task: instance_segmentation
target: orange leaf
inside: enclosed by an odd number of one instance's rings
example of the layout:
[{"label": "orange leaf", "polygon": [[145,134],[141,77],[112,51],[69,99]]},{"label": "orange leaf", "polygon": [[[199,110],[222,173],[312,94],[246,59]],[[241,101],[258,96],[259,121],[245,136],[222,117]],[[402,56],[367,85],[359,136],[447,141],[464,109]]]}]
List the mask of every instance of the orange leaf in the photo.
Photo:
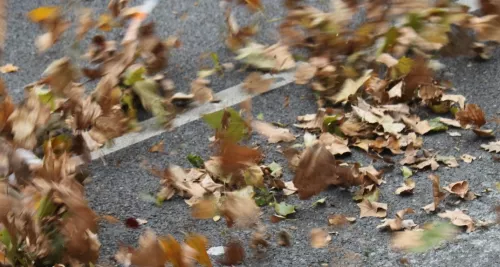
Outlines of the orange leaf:
[{"label": "orange leaf", "polygon": [[169,236],[165,238],[161,238],[159,241],[161,246],[165,252],[168,261],[175,267],[184,267],[185,265],[184,260],[183,262],[182,248],[181,246],[173,236],[169,235]]},{"label": "orange leaf", "polygon": [[43,6],[30,11],[28,14],[29,19],[33,22],[38,23],[42,21],[56,17],[59,11],[59,7],[55,6]]},{"label": "orange leaf", "polygon": [[207,253],[207,247],[208,241],[204,236],[197,234],[190,234],[186,239],[185,243],[189,246],[193,248],[197,253],[195,257],[195,260],[202,265],[205,266],[211,267],[212,265],[209,257]]}]

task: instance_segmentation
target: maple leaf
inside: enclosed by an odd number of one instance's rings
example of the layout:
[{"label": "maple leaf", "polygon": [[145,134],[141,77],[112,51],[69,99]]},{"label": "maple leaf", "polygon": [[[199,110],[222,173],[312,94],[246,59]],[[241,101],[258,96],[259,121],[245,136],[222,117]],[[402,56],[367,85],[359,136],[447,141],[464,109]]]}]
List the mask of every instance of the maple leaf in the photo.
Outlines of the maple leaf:
[{"label": "maple leaf", "polygon": [[464,109],[459,111],[455,114],[456,120],[458,120],[460,123],[462,127],[468,125],[468,124],[472,124],[479,128],[485,124],[486,124],[485,115],[481,108],[478,105],[474,104],[467,104]]},{"label": "maple leaf", "polygon": [[497,142],[491,142],[487,144],[482,144],[481,147],[486,150],[490,152],[500,153],[500,141],[495,141]]},{"label": "maple leaf", "polygon": [[348,79],[345,81],[339,93],[331,97],[327,98],[331,100],[335,103],[343,103],[345,104],[350,96],[356,94],[359,89],[364,83],[370,79],[371,75],[371,70],[364,72],[364,75],[356,80]]},{"label": "maple leaf", "polygon": [[431,126],[430,126],[428,121],[422,121],[417,117],[411,117],[403,116],[401,117],[403,121],[403,122],[409,126],[413,130],[419,134],[421,134],[422,135],[427,133],[432,130]]},{"label": "maple leaf", "polygon": [[335,135],[333,135],[329,133],[322,133],[319,137],[318,142],[323,145],[324,145],[326,149],[330,151],[333,155],[341,155],[345,153],[349,153],[350,151],[349,147],[348,146],[348,140],[345,140]]},{"label": "maple leaf", "polygon": [[378,217],[382,218],[387,216],[387,204],[383,203],[381,203],[364,199],[363,201],[357,204],[360,209],[360,218],[367,217]]},{"label": "maple leaf", "polygon": [[330,185],[341,185],[348,186],[360,184],[361,180],[355,169],[344,166],[338,166],[334,156],[323,146],[319,144],[312,145],[305,150],[300,158],[300,162],[297,168],[295,176],[293,180],[294,185],[297,189],[298,194],[300,199],[307,199],[323,190]]},{"label": "maple leaf", "polygon": [[154,267],[164,266],[167,262],[168,259],[165,253],[164,246],[163,242],[160,242],[157,237],[153,232],[148,230],[139,238],[139,249],[132,249],[121,247],[117,254],[115,255],[115,259],[120,263],[127,265],[133,264],[139,266],[156,266]]},{"label": "maple leaf", "polygon": [[415,213],[413,209],[409,208],[403,210],[401,210],[396,213],[396,218],[394,219],[386,219],[382,220],[382,224],[378,225],[376,229],[384,229],[388,228],[392,231],[397,231],[405,229],[411,229],[417,226],[413,221],[414,220],[403,220],[404,215],[406,214],[410,214]]},{"label": "maple leaf", "polygon": [[454,194],[462,198],[465,198],[469,190],[469,183],[466,181],[457,181],[459,182],[452,183],[442,188],[452,194]]},{"label": "maple leaf", "polygon": [[299,116],[298,115],[297,120],[301,122],[300,124],[294,124],[294,126],[299,128],[306,129],[322,129],[324,120],[325,120],[326,116],[326,110],[323,108],[319,108],[316,114],[308,114],[303,116]]},{"label": "maple leaf", "polygon": [[471,232],[475,230],[475,228],[474,223],[471,217],[465,214],[460,210],[459,209],[455,209],[454,211],[447,210],[443,213],[439,213],[438,216],[442,218],[445,218],[450,219],[451,223],[457,226],[464,226],[467,228],[466,232]]},{"label": "maple leaf", "polygon": [[235,59],[240,60],[256,68],[266,70],[272,70],[281,71],[289,69],[295,67],[295,61],[289,51],[287,46],[279,43],[267,47],[263,45],[255,43],[249,43],[246,47],[242,48],[237,51],[238,55]]},{"label": "maple leaf", "polygon": [[328,246],[328,244],[332,239],[328,232],[320,228],[313,228],[310,233],[311,245],[314,248],[322,248]]},{"label": "maple leaf", "polygon": [[265,79],[262,77],[262,73],[256,72],[251,72],[243,82],[243,86],[249,93],[254,94],[259,94],[267,92],[270,88],[272,84],[274,81],[274,79]]},{"label": "maple leaf", "polygon": [[251,125],[254,130],[267,137],[268,137],[268,142],[271,143],[277,143],[282,141],[285,142],[291,142],[295,140],[296,139],[294,135],[290,133],[291,132],[287,129],[280,128],[276,127],[271,124],[265,122],[259,121],[253,121]]},{"label": "maple leaf", "polygon": [[345,226],[356,221],[356,218],[354,217],[346,217],[345,215],[339,214],[335,214],[333,215],[329,215],[328,218],[328,224],[332,226]]}]

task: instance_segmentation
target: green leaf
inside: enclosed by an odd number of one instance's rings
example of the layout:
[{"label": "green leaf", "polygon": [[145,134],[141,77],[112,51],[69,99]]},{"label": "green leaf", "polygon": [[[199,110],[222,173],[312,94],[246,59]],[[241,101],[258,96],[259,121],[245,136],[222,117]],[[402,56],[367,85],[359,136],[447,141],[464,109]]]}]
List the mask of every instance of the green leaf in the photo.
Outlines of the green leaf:
[{"label": "green leaf", "polygon": [[262,113],[260,113],[255,117],[259,120],[264,120],[264,114]]},{"label": "green leaf", "polygon": [[56,207],[52,201],[51,196],[52,198],[52,194],[47,194],[49,195],[46,195],[40,200],[39,205],[37,211],[37,215],[39,219],[42,219],[47,216],[54,215],[52,214],[56,211]]},{"label": "green leaf", "polygon": [[500,182],[497,182],[495,186],[496,186],[497,191],[499,191],[500,193]]},{"label": "green leaf", "polygon": [[428,121],[429,123],[430,128],[431,126],[431,131],[437,132],[438,131],[444,131],[448,130],[448,126],[440,122],[440,118],[437,117],[437,118],[432,119]]},{"label": "green leaf", "polygon": [[437,114],[444,114],[449,112],[450,110],[450,104],[445,101],[438,104],[432,105],[434,104],[429,105],[433,112]]},{"label": "green leaf", "polygon": [[365,194],[364,194],[363,198],[372,202],[377,202],[379,198],[380,194],[380,191],[378,187],[375,187],[375,189]]},{"label": "green leaf", "polygon": [[147,202],[151,203],[155,203],[157,202],[157,198],[154,196],[148,193],[142,192],[143,193],[139,193],[139,198],[144,201]]},{"label": "green leaf", "polygon": [[328,132],[333,134],[337,125],[338,117],[337,115],[332,115],[334,116],[326,116],[323,121],[323,128],[325,128]]},{"label": "green leaf", "polygon": [[391,68],[391,77],[392,79],[396,79],[402,76],[404,76],[408,74],[412,69],[414,61],[412,59],[405,57],[403,57],[399,59],[397,64]]},{"label": "green leaf", "polygon": [[286,204],[285,202],[282,202],[278,203],[280,204],[276,203],[274,205],[275,210],[278,215],[285,216],[295,213],[295,206],[293,205]]},{"label": "green leaf", "polygon": [[225,132],[226,136],[236,142],[240,141],[244,136],[248,134],[248,128],[246,123],[242,117],[241,117],[237,111],[231,108],[227,108],[227,109],[204,115],[203,118],[204,120],[210,127],[219,131],[222,130],[222,119],[225,112],[229,112],[229,124]]},{"label": "green leaf", "polygon": [[151,79],[148,79],[135,82],[132,88],[134,92],[140,99],[142,106],[148,111],[152,113],[157,120],[158,124],[163,125],[167,124],[175,116],[171,112],[167,111],[164,105],[164,98],[160,96],[158,91],[159,87],[155,81]]},{"label": "green leaf", "polygon": [[413,174],[411,170],[412,169],[407,168],[409,167],[404,166],[401,168],[403,176],[405,179],[411,177]]},{"label": "green leaf", "polygon": [[221,70],[222,68],[221,64],[220,63],[219,57],[218,57],[217,53],[213,52],[210,54],[213,64],[214,64],[214,68],[217,70]]},{"label": "green leaf", "polygon": [[431,226],[426,228],[422,233],[420,240],[422,241],[422,245],[417,244],[421,242],[415,242],[416,246],[410,250],[414,252],[424,252],[438,245],[443,241],[452,239],[455,235],[457,231],[455,226],[448,223],[435,222]]},{"label": "green leaf", "polygon": [[269,205],[270,203],[274,201],[274,193],[265,187],[262,188],[257,188],[254,198],[255,203],[260,207]]},{"label": "green leaf", "polygon": [[382,49],[376,54],[382,54],[380,53],[386,52],[396,44],[397,39],[399,36],[399,32],[397,28],[393,27],[392,26],[387,32],[385,36],[385,41],[383,47],[382,45]]},{"label": "green leaf", "polygon": [[422,17],[419,15],[415,13],[409,13],[407,19],[408,21],[406,25],[412,28],[417,32],[423,27]]},{"label": "green leaf", "polygon": [[130,67],[126,70],[125,77],[124,81],[123,81],[125,85],[130,86],[134,85],[136,82],[144,80],[144,75],[146,72],[146,71],[145,67],[141,66],[142,67],[133,66],[131,67]]},{"label": "green leaf", "polygon": [[312,204],[311,206],[314,207],[320,205],[324,205],[326,202],[327,197],[325,197],[320,199],[319,199]]},{"label": "green leaf", "polygon": [[193,154],[190,153],[187,157],[187,159],[191,164],[192,165],[196,168],[202,168],[204,166],[204,162],[202,158],[200,156]]},{"label": "green leaf", "polygon": [[272,163],[267,166],[271,171],[271,175],[274,177],[278,177],[282,175],[282,166],[279,164],[273,161]]},{"label": "green leaf", "polygon": [[55,101],[56,97],[54,95],[51,90],[39,88],[37,88],[36,91],[36,93],[39,99],[42,103],[47,105],[49,106],[51,111],[54,111],[56,106],[55,105]]}]

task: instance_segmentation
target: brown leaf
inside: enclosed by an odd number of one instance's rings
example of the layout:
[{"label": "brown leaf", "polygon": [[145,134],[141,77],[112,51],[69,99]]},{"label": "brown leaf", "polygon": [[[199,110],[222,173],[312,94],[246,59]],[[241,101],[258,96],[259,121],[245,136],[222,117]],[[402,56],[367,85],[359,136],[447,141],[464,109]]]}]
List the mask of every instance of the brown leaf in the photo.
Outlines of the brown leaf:
[{"label": "brown leaf", "polygon": [[323,125],[323,122],[326,115],[326,110],[322,108],[319,108],[316,114],[308,114],[303,116],[299,116],[298,115],[297,120],[301,122],[300,124],[294,124],[294,126],[303,129],[322,129]]},{"label": "brown leaf", "polygon": [[163,140],[150,147],[149,152],[153,152],[151,153],[158,152],[163,153],[165,150],[165,144],[164,140]]},{"label": "brown leaf", "polygon": [[282,141],[285,142],[291,142],[295,140],[296,139],[294,135],[290,133],[291,132],[287,129],[281,128],[276,127],[271,124],[264,122],[260,121],[256,121],[254,120],[251,125],[254,130],[267,137],[268,137],[268,142],[271,143],[277,143]]},{"label": "brown leaf", "polygon": [[412,117],[402,116],[401,118],[405,124],[406,124],[414,131],[419,134],[423,135],[430,131],[432,129],[427,120],[422,121],[417,117]]},{"label": "brown leaf", "polygon": [[274,81],[274,79],[264,79],[262,73],[258,72],[251,72],[246,78],[243,83],[243,86],[249,93],[254,94],[259,94],[267,92],[270,88],[272,84]]},{"label": "brown leaf", "polygon": [[473,163],[471,162],[477,158],[473,156],[468,154],[464,154],[460,157],[464,162],[469,163]]},{"label": "brown leaf", "polygon": [[262,158],[262,154],[259,150],[250,148],[245,146],[241,146],[235,143],[228,140],[221,140],[219,151],[221,167],[222,172],[226,174],[239,174],[240,171],[244,169],[250,164],[254,164],[259,162]]},{"label": "brown leaf", "polygon": [[481,147],[486,150],[490,152],[500,153],[500,141],[495,141],[497,142],[491,142],[487,144],[482,144]]},{"label": "brown leaf", "polygon": [[278,245],[282,246],[287,247],[291,246],[291,237],[289,233],[285,231],[280,231],[278,234],[278,242],[277,240]]},{"label": "brown leaf", "polygon": [[165,257],[173,266],[184,267],[190,266],[192,264],[189,264],[190,261],[185,254],[183,248],[173,236],[169,235],[168,237],[160,238],[159,242],[161,247],[164,252]]},{"label": "brown leaf", "polygon": [[329,215],[328,218],[328,225],[333,226],[343,227],[352,223],[356,221],[356,218],[354,217],[346,217],[345,215],[339,214],[335,214],[333,215]]},{"label": "brown leaf", "polygon": [[435,211],[439,204],[445,197],[446,195],[442,192],[440,190],[440,184],[439,180],[440,178],[438,175],[432,174],[427,177],[432,181],[433,199],[433,203],[430,204],[422,208],[428,213],[432,211]]},{"label": "brown leaf", "polygon": [[387,216],[387,204],[366,200],[368,199],[363,199],[363,201],[357,204],[360,209],[360,218],[367,217],[377,217],[382,218]]},{"label": "brown leaf", "polygon": [[77,30],[77,40],[82,40],[87,32],[94,26],[94,21],[92,18],[92,10],[88,8],[84,8],[83,10],[82,8],[79,18],[79,24]]},{"label": "brown leaf", "polygon": [[463,110],[458,111],[455,115],[456,119],[460,122],[461,126],[463,127],[469,124],[472,124],[479,128],[485,124],[486,124],[485,115],[484,113],[478,105],[474,104],[467,104]]},{"label": "brown leaf", "polygon": [[239,228],[245,228],[254,226],[258,223],[260,214],[260,210],[251,196],[239,194],[238,192],[229,192],[220,209],[221,213],[225,218],[228,226],[229,227],[235,226]]},{"label": "brown leaf", "polygon": [[296,71],[295,74],[295,83],[301,85],[306,84],[315,76],[317,69],[316,67],[308,63],[305,63],[298,66]]},{"label": "brown leaf", "polygon": [[244,249],[241,244],[242,243],[237,240],[231,240],[225,247],[224,258],[220,263],[224,265],[230,265],[228,266],[237,265],[241,263],[242,263],[245,257],[245,254]]},{"label": "brown leaf", "polygon": [[304,151],[300,159],[300,162],[293,180],[294,185],[298,190],[299,199],[307,199],[323,190],[330,185],[338,185],[349,186],[361,184],[360,178],[355,169],[344,166],[337,166],[335,158],[325,147],[319,144],[315,144]]},{"label": "brown leaf", "polygon": [[195,203],[191,208],[192,208],[192,217],[198,219],[210,219],[214,217],[217,213],[218,209],[217,202],[215,198],[203,198]]},{"label": "brown leaf", "polygon": [[465,198],[469,190],[469,183],[466,181],[457,181],[459,182],[452,183],[442,188],[452,194],[454,194],[462,198]]},{"label": "brown leaf", "polygon": [[212,89],[207,86],[210,82],[209,80],[198,78],[191,83],[191,95],[192,93],[194,95],[194,99],[200,103],[204,103],[209,102],[213,100],[213,93]]},{"label": "brown leaf", "polygon": [[460,210],[459,209],[455,209],[454,211],[447,210],[443,213],[439,213],[438,216],[442,218],[445,218],[450,219],[451,223],[457,226],[464,226],[467,228],[466,232],[471,232],[475,230],[475,226],[473,221],[471,217],[465,214]]},{"label": "brown leaf", "polygon": [[407,214],[415,213],[413,209],[409,208],[406,209],[402,210],[401,210],[396,213],[396,215],[395,219],[386,219],[382,220],[382,224],[378,225],[376,229],[389,229],[392,231],[397,231],[405,229],[410,229],[416,226],[418,226],[412,221],[414,220],[403,220],[404,215]]},{"label": "brown leaf", "polygon": [[310,233],[311,242],[311,246],[314,248],[322,248],[328,246],[328,244],[332,239],[328,232],[320,228],[313,228]]},{"label": "brown leaf", "polygon": [[385,182],[382,179],[382,173],[375,169],[373,165],[370,165],[365,167],[359,168],[360,175],[365,183],[365,185],[374,183],[378,185],[380,185]]},{"label": "brown leaf", "polygon": [[345,153],[349,153],[350,151],[349,147],[348,146],[348,140],[345,140],[335,135],[333,135],[329,133],[322,133],[319,137],[318,142],[322,145],[334,155],[341,155]]},{"label": "brown leaf", "polygon": [[401,187],[397,188],[395,192],[395,194],[399,195],[406,194],[413,194],[413,191],[415,187],[415,183],[412,178],[408,178],[404,180],[404,182]]},{"label": "brown leaf", "polygon": [[115,224],[120,222],[120,220],[115,217],[111,215],[101,215],[102,219],[106,220],[108,223]]}]

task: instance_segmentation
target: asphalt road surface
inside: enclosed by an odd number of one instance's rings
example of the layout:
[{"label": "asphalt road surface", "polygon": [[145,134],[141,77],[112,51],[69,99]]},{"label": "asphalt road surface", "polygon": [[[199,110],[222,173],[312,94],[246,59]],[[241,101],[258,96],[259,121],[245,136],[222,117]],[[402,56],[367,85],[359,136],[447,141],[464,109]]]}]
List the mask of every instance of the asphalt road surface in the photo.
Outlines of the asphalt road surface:
[{"label": "asphalt road surface", "polygon": [[[296,196],[289,196],[286,201],[297,206],[298,211],[292,219],[269,225],[269,232],[272,236],[271,245],[264,254],[255,254],[247,247],[251,232],[228,229],[223,221],[191,219],[190,210],[181,198],[175,198],[159,207],[142,199],[140,194],[155,194],[159,188],[159,180],[140,166],[144,160],[156,166],[166,167],[171,164],[190,167],[186,157],[191,152],[207,159],[212,153],[208,140],[214,133],[202,121],[197,120],[106,156],[92,164],[93,179],[87,186],[87,193],[90,204],[97,213],[112,215],[122,220],[133,217],[149,221],[139,229],[131,229],[122,224],[102,223],[99,235],[102,246],[100,263],[113,264],[111,258],[117,250],[119,242],[135,246],[139,236],[147,227],[162,235],[171,234],[181,240],[184,232],[195,232],[205,235],[210,241],[210,246],[222,246],[231,237],[239,237],[245,244],[247,252],[245,266],[351,266],[400,266],[399,260],[406,257],[412,266],[500,266],[500,229],[498,225],[470,233],[462,233],[454,240],[426,253],[408,254],[392,251],[389,246],[390,233],[374,229],[381,221],[375,218],[359,218],[359,210],[350,193],[335,187],[307,201],[299,201]],[[153,13],[160,36],[179,35],[183,46],[172,53],[166,76],[172,78],[179,89],[187,91],[200,66],[211,63],[209,59],[199,59],[202,54],[217,52],[222,62],[234,62],[233,56],[223,45],[224,19],[216,0],[191,0],[175,1],[162,0]],[[460,162],[460,167],[449,169],[442,167],[436,172],[441,178],[442,185],[461,180],[468,180],[472,191],[479,193],[488,187],[494,190],[473,201],[462,202],[457,206],[450,200],[445,201],[446,209],[462,208],[473,218],[484,220],[495,220],[494,206],[499,204],[500,193],[494,189],[499,180],[500,164],[492,160],[491,154],[479,148],[485,142],[469,131],[460,130],[462,137],[452,137],[444,133],[425,135],[424,146],[445,155],[459,157],[465,153],[478,157],[471,164]],[[64,55],[71,42],[66,39],[42,55],[37,54],[34,44],[35,37],[42,32],[38,26],[29,22],[24,15],[30,10],[42,5],[56,4],[60,1],[9,1],[8,37],[2,63],[13,63],[21,68],[17,73],[2,75],[16,100],[22,100],[22,87],[38,79],[50,62]],[[466,58],[442,60],[446,64],[445,75],[452,80],[459,94],[463,94],[469,103],[478,103],[488,116],[498,116],[500,109],[500,53],[487,62],[479,62]],[[291,83],[252,99],[254,116],[262,112],[266,121],[292,125],[297,116],[316,112],[315,99],[309,88]],[[384,175],[386,182],[381,188],[380,202],[388,203],[388,218],[393,218],[396,211],[410,207],[417,212],[409,217],[419,224],[435,220],[437,216],[426,214],[421,208],[432,200],[431,182],[427,178],[429,171],[417,172],[414,177],[417,185],[413,196],[404,198],[393,194],[403,181],[398,166]],[[271,44],[278,39],[275,29],[284,13],[279,1],[265,1],[265,15],[251,15],[242,10],[237,16],[245,21],[257,21],[261,24],[260,42]],[[309,241],[310,228],[327,226],[327,217],[331,214],[342,214],[358,217],[356,222],[347,228],[338,230],[329,246],[321,249],[310,248]],[[254,135],[250,141],[264,150],[266,164],[275,161],[286,167],[285,157],[278,153],[278,145],[270,145],[260,136]],[[242,82],[247,73],[234,71],[212,81],[212,88],[218,92]],[[292,237],[292,247],[278,247],[274,241],[279,230],[286,230]],[[82,5],[96,9],[96,13],[104,11],[107,1],[82,1]],[[358,161],[366,166],[371,160],[355,149],[347,161]],[[165,143],[165,155],[151,153],[147,150],[162,139]],[[311,207],[313,201],[327,196],[327,204],[322,207]],[[267,222],[274,209],[266,206],[262,219]],[[294,174],[285,171],[284,180],[291,180]],[[304,132],[290,127],[295,134],[302,136]],[[122,33],[113,31],[109,36],[118,37]],[[289,107],[284,107],[285,98],[289,99]],[[303,142],[300,136],[296,142]]]}]

